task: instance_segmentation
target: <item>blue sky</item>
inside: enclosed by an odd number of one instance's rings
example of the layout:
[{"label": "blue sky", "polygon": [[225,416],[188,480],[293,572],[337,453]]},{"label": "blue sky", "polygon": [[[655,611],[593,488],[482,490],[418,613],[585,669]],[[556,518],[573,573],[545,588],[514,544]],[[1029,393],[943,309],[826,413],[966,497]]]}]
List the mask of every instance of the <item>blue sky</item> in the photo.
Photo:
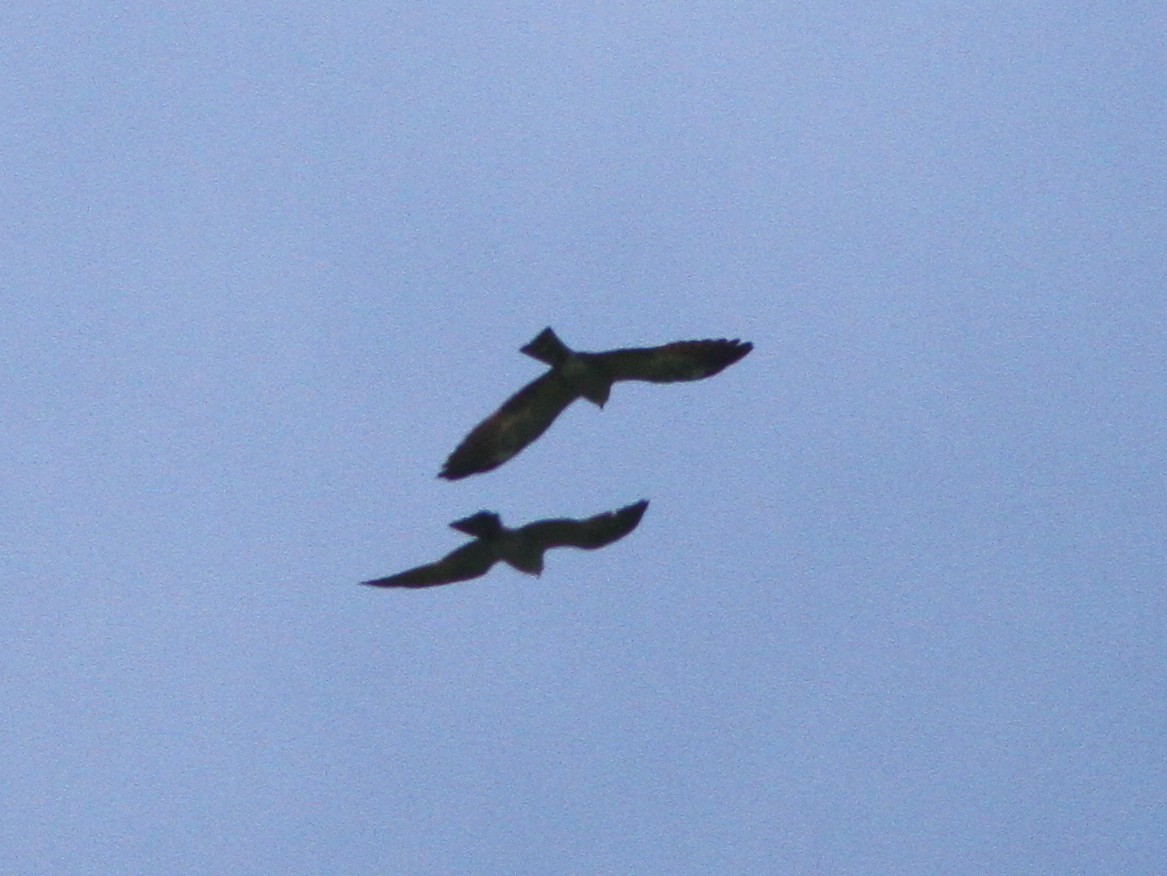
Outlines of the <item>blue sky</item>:
[{"label": "blue sky", "polygon": [[[3,8],[0,275],[2,510],[0,517],[0,859],[9,873],[1159,873],[1167,854],[1166,572],[1167,82],[1162,4],[897,3],[498,4],[55,4],[15,2]],[[709,382],[618,386],[604,411],[579,403],[510,465],[456,484],[434,478],[446,454],[480,418],[540,370],[517,350],[547,324],[580,350],[725,336],[753,341],[754,353]],[[355,583],[437,558],[461,542],[447,522],[486,507],[512,522],[598,513],[646,497],[652,504],[636,532],[602,552],[555,551],[540,580],[500,567],[474,583],[417,592],[372,591]]]}]

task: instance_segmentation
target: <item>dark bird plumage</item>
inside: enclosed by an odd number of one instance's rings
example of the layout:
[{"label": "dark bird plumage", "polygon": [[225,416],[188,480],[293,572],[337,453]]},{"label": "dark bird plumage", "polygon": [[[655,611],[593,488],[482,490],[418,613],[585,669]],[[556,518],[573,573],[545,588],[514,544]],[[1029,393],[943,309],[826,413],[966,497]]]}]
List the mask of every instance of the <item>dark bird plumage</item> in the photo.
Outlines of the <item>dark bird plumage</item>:
[{"label": "dark bird plumage", "polygon": [[635,529],[648,505],[647,500],[582,520],[562,518],[537,521],[513,530],[503,526],[498,513],[483,511],[449,524],[453,528],[476,539],[456,549],[440,560],[383,578],[362,582],[368,586],[420,588],[472,579],[485,574],[497,561],[502,560],[520,571],[538,576],[543,571],[543,553],[550,548],[569,547],[596,549],[621,539]]},{"label": "dark bird plumage", "polygon": [[549,365],[549,370],[513,395],[494,413],[474,428],[446,460],[439,476],[450,481],[491,470],[506,462],[539,437],[565,408],[581,396],[602,408],[608,398],[613,383],[624,379],[663,383],[698,380],[713,376],[745,356],[754,347],[751,343],[725,339],[684,341],[648,348],[633,348],[594,353],[572,351],[558,338],[551,328],[546,328],[520,351]]}]

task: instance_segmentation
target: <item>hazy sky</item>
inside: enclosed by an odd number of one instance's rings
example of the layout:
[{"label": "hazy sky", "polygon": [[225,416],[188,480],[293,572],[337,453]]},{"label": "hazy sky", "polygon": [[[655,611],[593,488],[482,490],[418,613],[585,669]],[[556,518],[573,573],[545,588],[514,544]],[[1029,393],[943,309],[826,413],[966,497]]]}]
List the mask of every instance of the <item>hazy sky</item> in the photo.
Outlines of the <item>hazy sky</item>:
[{"label": "hazy sky", "polygon": [[[1167,857],[1167,160],[1167,12],[1161,3],[621,3],[65,4],[16,1],[0,9],[0,389],[7,414],[0,420],[0,869],[12,874],[1053,874],[1161,874]],[[434,476],[465,432],[541,369],[517,350],[548,324],[581,350],[735,336],[757,345],[748,358],[707,382],[617,385],[605,410],[577,403],[538,442],[498,471],[452,484]],[[500,566],[476,582],[416,592],[363,589],[356,582],[436,559],[462,542],[447,522],[487,507],[511,522],[599,513],[646,497],[652,502],[638,530],[601,552],[555,551],[539,580]]]}]

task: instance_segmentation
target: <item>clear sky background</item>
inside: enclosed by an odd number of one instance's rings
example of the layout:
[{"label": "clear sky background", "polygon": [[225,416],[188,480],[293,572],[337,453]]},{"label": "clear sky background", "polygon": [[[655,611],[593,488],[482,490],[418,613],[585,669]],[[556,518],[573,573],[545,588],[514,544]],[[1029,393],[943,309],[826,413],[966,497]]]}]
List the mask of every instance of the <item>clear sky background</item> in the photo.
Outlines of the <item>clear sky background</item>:
[{"label": "clear sky background", "polygon": [[[0,869],[12,874],[635,873],[932,874],[1162,873],[1167,856],[1167,292],[1167,12],[1161,3],[717,3],[6,3],[0,13],[0,398],[0,796]],[[605,411],[579,403],[510,465],[458,484],[434,476],[466,431],[541,369],[516,351],[547,324],[580,350],[735,336],[756,343],[748,358],[709,381],[669,386],[618,384]],[[513,522],[610,510],[644,497],[652,503],[635,533],[601,552],[555,551],[539,580],[503,567],[472,583],[423,591],[374,591],[355,583],[434,559],[462,543],[446,523],[484,507]]]}]

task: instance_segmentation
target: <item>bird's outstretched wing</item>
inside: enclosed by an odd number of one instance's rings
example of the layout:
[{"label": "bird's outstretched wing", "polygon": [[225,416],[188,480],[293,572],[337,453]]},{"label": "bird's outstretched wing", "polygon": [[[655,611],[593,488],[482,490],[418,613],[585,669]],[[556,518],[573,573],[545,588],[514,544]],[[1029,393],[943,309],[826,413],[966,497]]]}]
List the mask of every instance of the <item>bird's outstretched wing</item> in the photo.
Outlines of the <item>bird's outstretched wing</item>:
[{"label": "bird's outstretched wing", "polygon": [[562,518],[534,522],[523,527],[519,531],[523,536],[544,549],[558,547],[573,547],[587,549],[596,549],[621,539],[635,529],[649,504],[646,499],[613,512],[607,512],[582,520]]},{"label": "bird's outstretched wing", "polygon": [[490,546],[481,541],[473,541],[455,550],[439,561],[411,569],[383,578],[362,582],[368,586],[419,588],[445,584],[472,579],[485,574],[494,563],[496,558]]},{"label": "bird's outstretched wing", "polygon": [[589,354],[597,360],[613,380],[636,380],[662,383],[697,380],[712,376],[741,359],[753,349],[752,343],[736,340],[717,339],[676,342],[656,347],[619,349],[601,353]]},{"label": "bird's outstretched wing", "polygon": [[493,469],[509,460],[542,434],[577,395],[556,371],[549,371],[510,397],[499,409],[475,427],[449,456],[438,477],[454,480]]}]

